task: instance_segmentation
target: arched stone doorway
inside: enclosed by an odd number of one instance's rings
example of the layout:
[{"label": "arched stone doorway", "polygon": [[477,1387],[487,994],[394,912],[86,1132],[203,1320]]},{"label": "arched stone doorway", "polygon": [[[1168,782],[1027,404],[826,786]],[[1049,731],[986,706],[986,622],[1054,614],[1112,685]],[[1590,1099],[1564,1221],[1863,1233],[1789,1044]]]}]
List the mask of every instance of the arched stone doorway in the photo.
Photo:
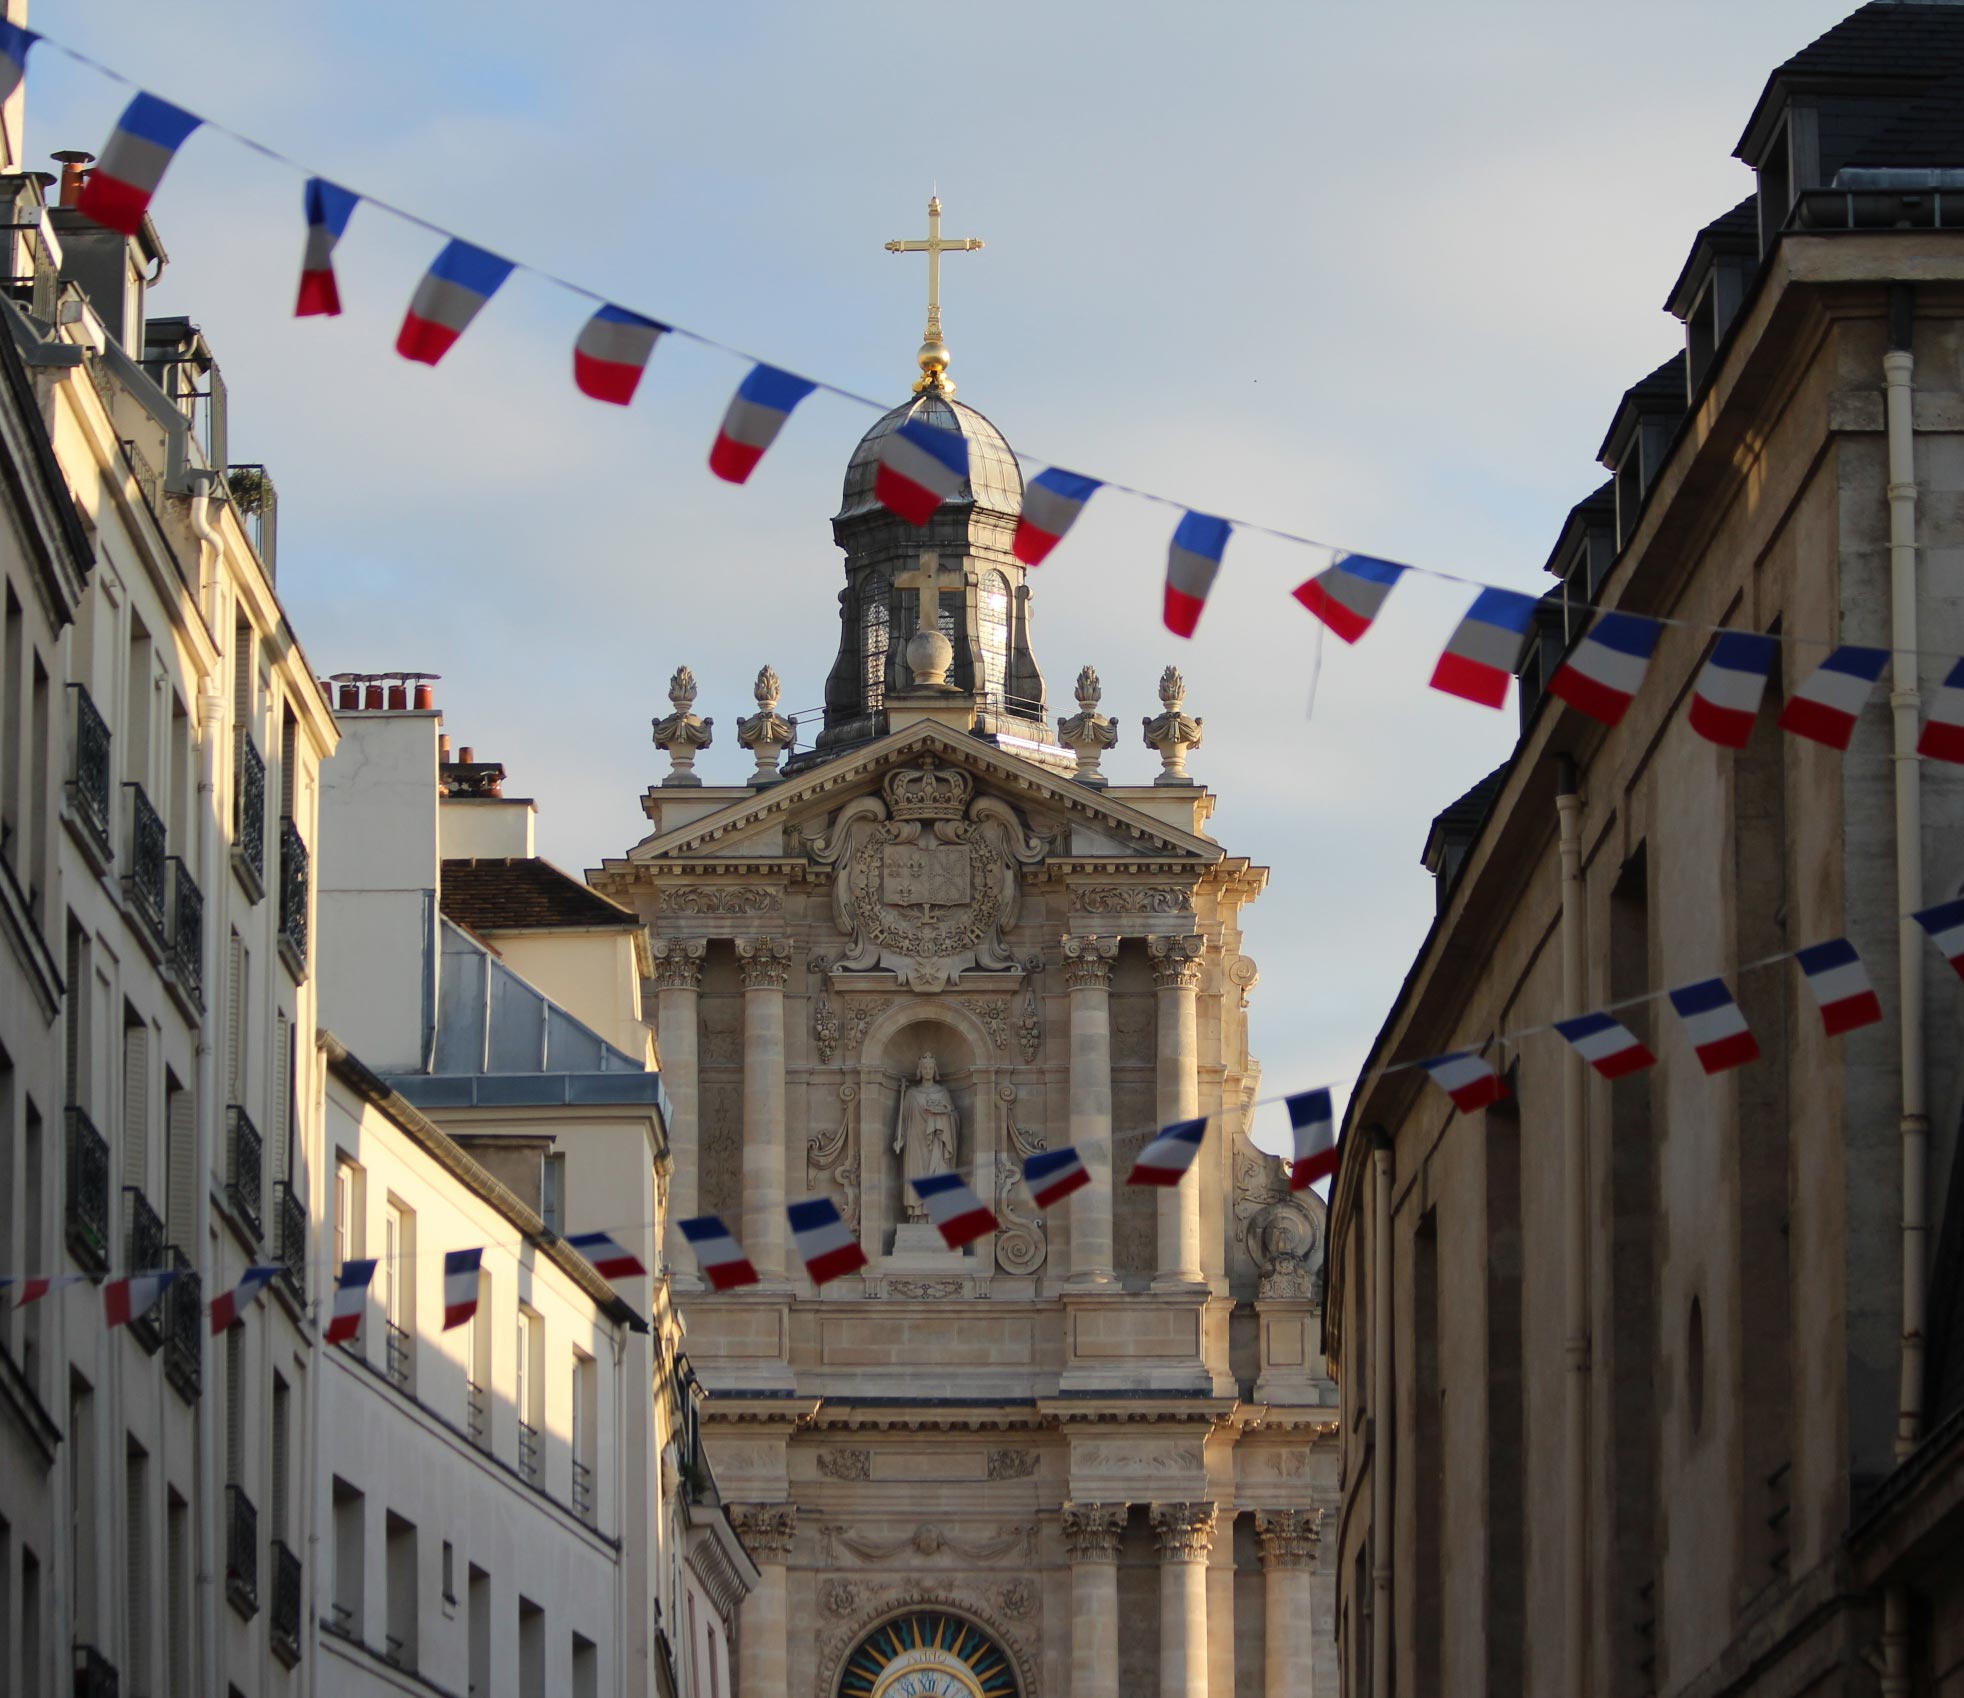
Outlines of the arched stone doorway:
[{"label": "arched stone doorway", "polygon": [[935,1606],[922,1606],[891,1617],[866,1633],[848,1655],[835,1688],[836,1698],[1020,1698],[1021,1691],[1012,1658],[987,1630],[960,1614]]}]

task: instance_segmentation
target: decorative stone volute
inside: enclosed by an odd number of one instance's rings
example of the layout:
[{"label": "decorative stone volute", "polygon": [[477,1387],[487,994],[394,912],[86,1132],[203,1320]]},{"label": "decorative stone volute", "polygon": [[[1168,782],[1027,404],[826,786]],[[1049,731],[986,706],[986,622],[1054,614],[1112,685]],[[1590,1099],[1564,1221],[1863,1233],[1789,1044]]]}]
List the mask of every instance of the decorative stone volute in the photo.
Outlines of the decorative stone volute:
[{"label": "decorative stone volute", "polygon": [[1263,1566],[1270,1569],[1306,1569],[1313,1565],[1320,1539],[1321,1510],[1313,1507],[1281,1510],[1255,1510],[1255,1525]]},{"label": "decorative stone volute", "polygon": [[654,939],[649,946],[654,968],[654,979],[658,990],[671,989],[698,990],[706,949],[705,939]]},{"label": "decorative stone volute", "polygon": [[789,1557],[795,1538],[798,1511],[795,1503],[735,1504],[730,1506],[730,1521],[754,1560],[759,1563],[782,1563]]},{"label": "decorative stone volute", "polygon": [[1205,1562],[1211,1549],[1216,1526],[1216,1506],[1210,1502],[1156,1502],[1150,1505],[1150,1521],[1157,1538],[1162,1559],[1166,1561]]},{"label": "decorative stone volute", "polygon": [[1159,684],[1159,693],[1165,712],[1144,718],[1144,740],[1147,746],[1159,751],[1164,769],[1154,780],[1155,785],[1190,785],[1194,783],[1186,771],[1186,752],[1201,745],[1203,721],[1182,712],[1186,693],[1183,675],[1170,664],[1163,672]]},{"label": "decorative stone volute", "polygon": [[1148,940],[1148,952],[1157,985],[1162,988],[1198,989],[1201,977],[1200,959],[1204,947],[1203,940],[1195,934],[1155,937]]},{"label": "decorative stone volute", "polygon": [[734,945],[745,989],[783,989],[788,976],[791,948],[788,940],[782,937],[764,937],[739,938]]},{"label": "decorative stone volute", "polygon": [[1109,782],[1100,772],[1102,754],[1116,745],[1118,734],[1116,722],[1097,711],[1103,693],[1096,669],[1086,664],[1078,675],[1076,693],[1080,713],[1060,720],[1057,730],[1059,742],[1071,749],[1077,764],[1075,781],[1094,787],[1103,787]]},{"label": "decorative stone volute", "polygon": [[774,784],[781,778],[777,763],[795,740],[796,731],[791,721],[776,712],[781,696],[780,680],[774,669],[767,664],[758,672],[753,691],[759,712],[739,719],[737,733],[738,744],[752,753],[756,763],[750,782],[754,787]]},{"label": "decorative stone volute", "polygon": [[696,754],[711,745],[713,719],[696,716],[692,709],[699,690],[694,674],[688,666],[682,664],[671,676],[668,693],[673,712],[653,721],[653,742],[669,754],[672,770],[662,781],[663,787],[700,787],[703,781],[694,771]]},{"label": "decorative stone volute", "polygon": [[1120,940],[1116,937],[1103,937],[1067,935],[1062,939],[1062,954],[1067,986],[1071,989],[1099,989],[1108,986],[1117,955]]},{"label": "decorative stone volute", "polygon": [[1068,1555],[1073,1562],[1093,1561],[1116,1562],[1127,1516],[1127,1505],[1120,1503],[1066,1502],[1062,1507],[1062,1531]]}]

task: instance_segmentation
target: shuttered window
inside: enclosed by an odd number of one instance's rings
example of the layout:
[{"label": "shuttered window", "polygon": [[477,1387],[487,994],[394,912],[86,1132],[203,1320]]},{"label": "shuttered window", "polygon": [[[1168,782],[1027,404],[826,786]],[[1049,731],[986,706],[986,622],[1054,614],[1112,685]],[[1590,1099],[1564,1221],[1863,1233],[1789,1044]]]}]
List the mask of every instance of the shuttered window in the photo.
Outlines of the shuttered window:
[{"label": "shuttered window", "polygon": [[243,1485],[244,1418],[245,1330],[242,1324],[235,1324],[225,1333],[226,1379],[225,1397],[226,1401],[226,1484]]},{"label": "shuttered window", "polygon": [[250,966],[249,953],[235,929],[230,937],[227,997],[226,1054],[226,1101],[231,1104],[243,1104],[245,1100],[247,1061],[245,1048]]},{"label": "shuttered window", "polygon": [[123,1050],[123,1184],[147,1193],[149,1134],[149,1030],[132,1011],[126,1015]]},{"label": "shuttered window", "polygon": [[190,1255],[197,1242],[198,1167],[196,1109],[193,1093],[166,1074],[167,1187],[166,1206],[167,1233],[170,1242]]},{"label": "shuttered window", "polygon": [[128,1648],[125,1675],[133,1692],[144,1693],[151,1691],[150,1588],[153,1566],[147,1542],[148,1459],[143,1449],[131,1440],[127,1452],[125,1551]]}]

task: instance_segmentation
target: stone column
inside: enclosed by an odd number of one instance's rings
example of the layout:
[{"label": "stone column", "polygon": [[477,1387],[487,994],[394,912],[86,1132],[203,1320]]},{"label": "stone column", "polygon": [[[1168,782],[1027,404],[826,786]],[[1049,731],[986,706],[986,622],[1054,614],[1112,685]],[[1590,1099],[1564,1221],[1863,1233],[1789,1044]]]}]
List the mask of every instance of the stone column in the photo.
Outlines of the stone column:
[{"label": "stone column", "polygon": [[1119,1639],[1116,1563],[1128,1509],[1126,1504],[1066,1502],[1062,1510],[1064,1539],[1072,1568],[1072,1670],[1070,1698],[1118,1698]]},{"label": "stone column", "polygon": [[[672,1162],[668,1181],[669,1223],[700,1213],[700,1163],[698,1105],[698,996],[706,943],[700,939],[656,939],[651,945],[657,994],[657,1034],[661,1076],[668,1099],[668,1133]],[[702,1289],[700,1276],[693,1264],[673,1271],[674,1284],[683,1289]]]},{"label": "stone column", "polygon": [[[1161,1126],[1199,1116],[1199,1048],[1197,999],[1202,939],[1190,935],[1151,938],[1147,944],[1157,987],[1157,1031],[1158,1045],[1157,1112]],[[1213,1159],[1205,1144],[1194,1168],[1179,1185],[1162,1189],[1158,1202],[1158,1268],[1155,1289],[1203,1283],[1200,1249],[1200,1163]],[[1212,1127],[1211,1137],[1221,1136],[1221,1128]]]},{"label": "stone column", "polygon": [[788,1224],[785,1213],[785,1132],[786,1104],[784,995],[790,949],[788,941],[780,937],[740,938],[735,945],[745,987],[743,1027],[744,1065],[742,1188],[744,1222],[740,1241],[763,1280],[783,1279],[787,1270]]},{"label": "stone column", "polygon": [[1159,1543],[1161,1563],[1160,1644],[1160,1698],[1209,1698],[1209,1657],[1206,1602],[1207,1565],[1215,1528],[1215,1505],[1205,1502],[1152,1503],[1149,1516]]},{"label": "stone column", "polygon": [[739,1504],[730,1506],[730,1521],[760,1571],[759,1585],[741,1604],[738,1627],[738,1677],[736,1689],[739,1693],[780,1694],[788,1692],[787,1600],[786,1563],[795,1538],[797,1507],[791,1503]]},{"label": "stone column", "polygon": [[1118,938],[1066,936],[1061,946],[1070,1001],[1069,1135],[1092,1179],[1071,1198],[1071,1283],[1083,1285],[1105,1285],[1113,1281],[1113,1172],[1109,984],[1118,949]]},{"label": "stone column", "polygon": [[1314,1561],[1320,1534],[1321,1511],[1316,1509],[1256,1510],[1255,1523],[1265,1577],[1265,1659],[1264,1698],[1311,1698],[1314,1639],[1311,1616]]}]

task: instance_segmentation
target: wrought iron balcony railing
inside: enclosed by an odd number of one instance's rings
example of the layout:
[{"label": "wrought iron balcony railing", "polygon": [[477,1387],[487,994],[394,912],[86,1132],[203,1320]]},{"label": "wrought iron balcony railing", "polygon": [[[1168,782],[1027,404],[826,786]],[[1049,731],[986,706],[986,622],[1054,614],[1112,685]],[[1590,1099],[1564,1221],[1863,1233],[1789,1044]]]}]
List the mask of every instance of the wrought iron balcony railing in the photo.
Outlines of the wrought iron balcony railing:
[{"label": "wrought iron balcony railing", "polygon": [[572,1506],[575,1513],[581,1520],[591,1524],[594,1520],[593,1469],[576,1458],[572,1463]]},{"label": "wrought iron balcony railing", "polygon": [[272,1593],[269,1633],[272,1650],[288,1668],[295,1666],[300,1659],[303,1594],[301,1560],[283,1542],[275,1540],[271,1543]]},{"label": "wrought iron balcony railing", "polygon": [[467,1382],[467,1430],[470,1441],[481,1448],[489,1448],[490,1432],[488,1395],[485,1387],[473,1379]]},{"label": "wrought iron balcony railing", "polygon": [[119,1698],[118,1670],[94,1646],[77,1643],[73,1649],[73,1698]]},{"label": "wrought iron balcony railing", "polygon": [[167,935],[167,844],[165,823],[139,784],[126,783],[124,787],[129,802],[128,863],[123,879],[126,898],[159,947],[164,945]]},{"label": "wrought iron balcony railing", "polygon": [[262,1236],[263,1139],[254,1122],[241,1106],[234,1104],[227,1108],[227,1149],[226,1194],[231,1211],[256,1245]]},{"label": "wrought iron balcony railing", "polygon": [[540,1435],[538,1429],[522,1421],[518,1425],[518,1453],[519,1473],[524,1480],[534,1485],[541,1485],[542,1476]]},{"label": "wrought iron balcony railing", "polygon": [[387,1378],[400,1389],[408,1392],[413,1384],[414,1342],[410,1334],[393,1322],[385,1322],[385,1365]]},{"label": "wrought iron balcony railing", "polygon": [[164,1318],[166,1378],[188,1403],[202,1394],[202,1353],[205,1325],[200,1277],[179,1247],[171,1246],[166,1254],[178,1277],[164,1293],[162,1304]]},{"label": "wrought iron balcony railing", "polygon": [[110,1155],[108,1145],[84,1109],[72,1105],[66,1111],[66,1231],[69,1245],[78,1262],[92,1272],[105,1272],[109,1264],[109,1227]]},{"label": "wrought iron balcony railing", "polygon": [[[164,1222],[140,1188],[125,1186],[123,1190],[126,1229],[124,1261],[125,1271],[132,1274],[164,1272],[168,1265]],[[154,1353],[163,1344],[164,1320],[161,1298],[143,1314],[131,1317],[129,1332],[147,1351]]]},{"label": "wrought iron balcony railing", "polygon": [[256,889],[263,890],[265,868],[266,762],[242,727],[235,743],[233,814],[233,853],[236,864],[249,874]]},{"label": "wrought iron balcony railing", "polygon": [[71,694],[71,747],[66,789],[72,816],[105,864],[113,858],[110,830],[111,782],[111,732],[84,685],[76,683],[67,686]]},{"label": "wrought iron balcony railing", "polygon": [[304,1304],[307,1293],[307,1216],[305,1206],[288,1180],[275,1181],[275,1257],[283,1269],[282,1277],[295,1299]]},{"label": "wrought iron balcony railing", "polygon": [[192,1003],[202,1010],[204,1003],[204,983],[203,894],[180,857],[171,857],[171,919],[169,965],[178,986]]},{"label": "wrought iron balcony railing", "polygon": [[299,977],[306,972],[308,941],[309,851],[291,817],[282,819],[280,833],[279,944],[291,970]]},{"label": "wrought iron balcony railing", "polygon": [[258,1610],[257,1510],[240,1485],[228,1484],[226,1488],[226,1588],[228,1599],[243,1616],[250,1618]]}]

